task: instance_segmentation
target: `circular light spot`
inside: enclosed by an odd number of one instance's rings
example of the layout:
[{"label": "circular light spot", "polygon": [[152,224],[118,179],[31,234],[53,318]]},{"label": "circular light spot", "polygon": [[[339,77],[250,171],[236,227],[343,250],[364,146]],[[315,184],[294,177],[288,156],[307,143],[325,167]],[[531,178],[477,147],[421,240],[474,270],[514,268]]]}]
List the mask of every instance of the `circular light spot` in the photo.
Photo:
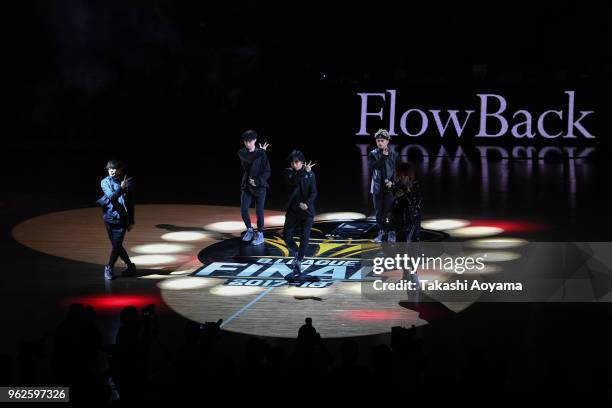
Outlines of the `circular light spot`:
[{"label": "circular light spot", "polygon": [[431,281],[435,280],[444,281],[448,280],[451,274],[456,274],[452,268],[444,269],[440,270],[436,269],[417,269],[417,280],[427,280]]},{"label": "circular light spot", "polygon": [[303,288],[295,287],[291,286],[293,287],[288,287],[284,288],[284,294],[289,296],[296,297],[294,296],[303,297],[307,297],[311,296],[318,297],[323,295],[329,292],[329,288],[307,288],[309,287]]},{"label": "circular light spot", "polygon": [[426,220],[421,223],[422,228],[436,230],[449,230],[464,227],[470,224],[469,220],[455,219],[434,219],[430,220]]},{"label": "circular light spot", "polygon": [[283,215],[277,215],[273,216],[265,217],[265,225],[268,226],[280,226],[284,225],[285,220],[285,216]]},{"label": "circular light spot", "polygon": [[198,268],[190,268],[192,269],[188,269],[175,271],[170,272],[171,275],[186,275],[191,273],[195,271]]},{"label": "circular light spot", "polygon": [[515,238],[490,238],[488,239],[478,239],[465,242],[466,246],[474,248],[495,249],[503,249],[517,247],[525,245],[529,242],[523,239]]},{"label": "circular light spot", "polygon": [[330,212],[328,213],[323,213],[316,216],[315,220],[321,221],[332,220],[350,220],[365,219],[366,215],[361,213],[355,212]]},{"label": "circular light spot", "polygon": [[210,293],[215,295],[222,296],[242,296],[257,293],[262,291],[262,287],[252,286],[238,286],[222,285],[218,285],[210,289]]},{"label": "circular light spot", "polygon": [[140,276],[137,278],[141,279],[154,280],[166,279],[170,277],[170,275],[155,274],[151,274],[149,275]]},{"label": "circular light spot", "polygon": [[517,259],[521,257],[521,254],[515,252],[505,251],[486,251],[488,252],[477,253],[473,253],[468,256],[475,258],[480,257],[484,258],[484,263],[493,262],[503,262],[512,261]]},{"label": "circular light spot", "polygon": [[155,266],[173,264],[180,263],[182,260],[182,258],[174,255],[140,255],[131,257],[132,261],[139,267],[144,266]]},{"label": "circular light spot", "polygon": [[161,289],[174,290],[183,290],[196,289],[206,287],[213,285],[216,281],[211,279],[194,277],[177,277],[175,278],[167,279],[159,283],[158,285]]},{"label": "circular light spot", "polygon": [[172,232],[164,234],[160,237],[164,240],[169,241],[183,241],[187,242],[192,241],[198,241],[206,239],[208,235],[202,232],[190,231],[180,231],[178,232]]},{"label": "circular light spot", "polygon": [[493,235],[499,234],[503,233],[503,229],[498,227],[484,226],[474,226],[472,227],[465,227],[453,229],[449,232],[451,236],[456,237],[473,237]]},{"label": "circular light spot", "polygon": [[246,229],[244,222],[240,221],[223,221],[209,224],[204,227],[205,229],[214,231],[219,232],[227,233],[244,231]]},{"label": "circular light spot", "polygon": [[337,284],[340,289],[344,292],[352,294],[361,294],[362,292],[362,283],[356,282],[343,282]]},{"label": "circular light spot", "polygon": [[133,246],[131,250],[137,253],[148,254],[171,254],[175,253],[186,252],[192,249],[193,247],[188,245],[180,244],[158,243],[153,244],[149,244]]}]

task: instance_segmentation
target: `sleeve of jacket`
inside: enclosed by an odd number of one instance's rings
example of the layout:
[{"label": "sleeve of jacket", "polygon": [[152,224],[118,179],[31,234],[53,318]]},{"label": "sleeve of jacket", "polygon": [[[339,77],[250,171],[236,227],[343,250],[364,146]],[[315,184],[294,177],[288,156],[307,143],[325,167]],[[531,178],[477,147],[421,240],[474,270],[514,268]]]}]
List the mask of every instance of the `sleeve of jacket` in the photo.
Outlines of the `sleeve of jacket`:
[{"label": "sleeve of jacket", "polygon": [[309,182],[310,185],[309,194],[307,198],[307,204],[309,208],[313,208],[314,206],[314,202],[318,194],[316,179],[315,173],[311,171],[310,173]]},{"label": "sleeve of jacket", "polygon": [[262,159],[261,158],[262,161],[261,172],[256,181],[256,185],[259,186],[266,186],[271,173],[270,165],[269,160],[267,156],[268,155],[264,153]]},{"label": "sleeve of jacket", "polygon": [[246,162],[244,154],[242,150],[238,150],[237,154],[240,160],[241,164],[242,167],[245,172],[248,170],[248,166]]},{"label": "sleeve of jacket", "polygon": [[130,185],[128,188],[126,192],[126,204],[128,216],[128,224],[135,224],[135,211],[134,196],[133,185],[130,181]]},{"label": "sleeve of jacket", "polygon": [[368,166],[370,170],[371,171],[377,169],[377,170],[381,170],[384,162],[384,157],[382,154],[377,158],[374,151],[373,151],[368,154]]},{"label": "sleeve of jacket", "polygon": [[106,179],[101,180],[101,187],[104,195],[103,196],[98,202],[103,202],[107,203],[115,200],[125,192],[121,189],[119,189],[115,191],[112,190]]}]

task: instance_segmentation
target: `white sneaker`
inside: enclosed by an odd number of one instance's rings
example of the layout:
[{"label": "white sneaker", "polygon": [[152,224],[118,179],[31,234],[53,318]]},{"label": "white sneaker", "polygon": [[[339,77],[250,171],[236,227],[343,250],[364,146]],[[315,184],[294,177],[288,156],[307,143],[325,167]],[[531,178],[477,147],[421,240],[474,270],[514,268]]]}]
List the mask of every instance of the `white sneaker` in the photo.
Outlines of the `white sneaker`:
[{"label": "white sneaker", "polygon": [[242,236],[242,241],[251,241],[253,238],[253,228],[248,228],[243,237]]}]

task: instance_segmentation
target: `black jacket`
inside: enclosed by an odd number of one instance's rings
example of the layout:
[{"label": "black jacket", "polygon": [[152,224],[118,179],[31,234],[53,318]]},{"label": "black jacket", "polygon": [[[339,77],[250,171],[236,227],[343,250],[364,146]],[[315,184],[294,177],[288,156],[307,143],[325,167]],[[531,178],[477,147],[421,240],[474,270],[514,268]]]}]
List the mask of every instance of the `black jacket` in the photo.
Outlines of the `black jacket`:
[{"label": "black jacket", "polygon": [[396,180],[391,190],[394,197],[394,206],[399,206],[401,207],[419,209],[421,205],[423,196],[419,181],[416,180],[406,185],[401,182]]},{"label": "black jacket", "polygon": [[298,172],[291,168],[285,169],[285,179],[290,192],[289,200],[287,206],[287,210],[305,212],[299,208],[299,203],[303,202],[308,205],[307,213],[314,218],[315,214],[315,200],[318,194],[317,190],[315,173],[313,171],[307,172],[303,169]]},{"label": "black jacket", "polygon": [[394,180],[395,168],[399,160],[399,154],[389,146],[389,155],[385,157],[380,149],[376,148],[368,154],[368,165],[369,169],[372,173],[370,192],[372,194],[379,194],[385,191],[384,181],[382,175],[383,167],[386,171],[386,180]]},{"label": "black jacket", "polygon": [[[243,173],[241,185],[242,190],[249,190],[251,191],[255,188],[268,187],[268,181],[271,172],[268,158],[265,150],[256,148],[254,152],[255,156],[250,164],[248,160],[248,152],[246,148],[238,150],[238,155],[241,161],[241,164],[243,168]],[[251,177],[255,182],[255,187],[252,186],[249,181]]]}]

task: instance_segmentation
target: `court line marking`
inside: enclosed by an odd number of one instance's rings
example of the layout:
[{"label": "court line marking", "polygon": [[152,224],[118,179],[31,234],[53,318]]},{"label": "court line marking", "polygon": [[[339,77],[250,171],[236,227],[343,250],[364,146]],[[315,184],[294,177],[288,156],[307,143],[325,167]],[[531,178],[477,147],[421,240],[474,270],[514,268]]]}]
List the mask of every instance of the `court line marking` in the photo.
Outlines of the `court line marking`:
[{"label": "court line marking", "polygon": [[270,287],[261,293],[254,299],[237,311],[226,320],[224,320],[220,326],[222,328],[240,315],[248,309],[254,304],[269,293],[275,287]]}]

